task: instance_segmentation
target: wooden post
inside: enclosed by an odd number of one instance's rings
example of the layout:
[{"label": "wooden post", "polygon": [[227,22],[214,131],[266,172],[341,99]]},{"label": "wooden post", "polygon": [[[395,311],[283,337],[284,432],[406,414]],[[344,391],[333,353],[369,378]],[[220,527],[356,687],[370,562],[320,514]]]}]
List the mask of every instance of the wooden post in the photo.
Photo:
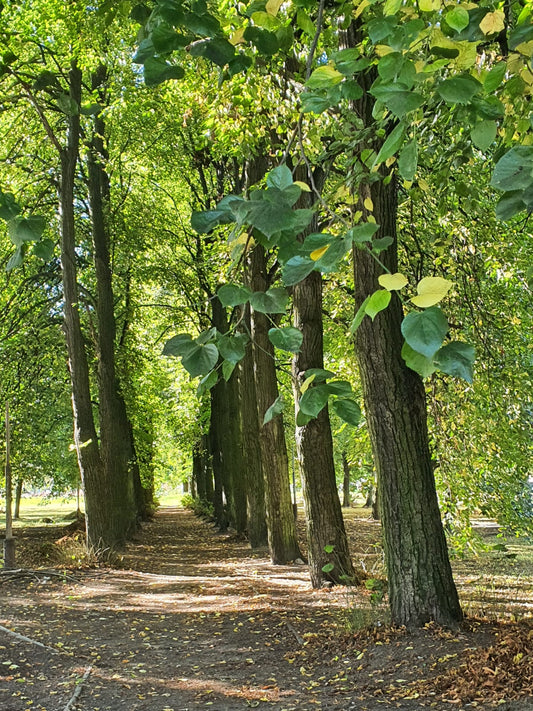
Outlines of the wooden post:
[{"label": "wooden post", "polygon": [[6,490],[6,511],[5,515],[6,521],[6,531],[4,543],[4,570],[10,570],[15,568],[15,541],[13,535],[12,512],[12,486],[11,475],[10,452],[10,431],[9,408],[9,404],[6,402],[5,418],[6,440],[5,486]]}]

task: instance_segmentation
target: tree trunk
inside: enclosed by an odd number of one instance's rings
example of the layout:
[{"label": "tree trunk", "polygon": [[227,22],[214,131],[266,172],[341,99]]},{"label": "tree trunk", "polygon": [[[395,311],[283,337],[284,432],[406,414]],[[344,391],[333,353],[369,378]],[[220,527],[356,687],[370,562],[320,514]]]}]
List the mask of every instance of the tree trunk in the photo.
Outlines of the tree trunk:
[{"label": "tree trunk", "polygon": [[202,439],[200,438],[194,442],[192,451],[193,473],[193,479],[195,483],[195,487],[197,496],[200,500],[205,501],[206,499],[206,488],[204,458],[202,448]]},{"label": "tree trunk", "polygon": [[[238,376],[238,370],[235,369],[228,380],[222,380],[217,383],[216,388],[221,400],[219,404],[220,412],[220,419],[217,424],[219,431],[218,445],[219,444],[224,489],[230,522],[238,533],[244,533],[246,529],[246,493],[243,464]],[[228,329],[226,311],[217,297],[212,299],[212,323],[220,333],[226,333]]]},{"label": "tree trunk", "polygon": [[[355,344],[377,477],[387,566],[392,621],[397,625],[420,626],[430,620],[443,624],[456,623],[462,616],[449,561],[446,541],[439,510],[428,439],[425,391],[421,378],[406,366],[401,356],[403,338],[401,333],[402,311],[400,300],[394,294],[390,305],[372,320],[366,316],[356,333]],[[359,200],[364,216],[368,216],[362,202],[371,197],[375,220],[380,226],[376,239],[388,235],[394,237],[394,244],[380,257],[392,274],[397,271],[396,214],[396,186],[394,180],[387,186],[380,181],[359,187]],[[367,250],[353,249],[356,310],[366,297],[380,287],[377,280],[383,269]]]},{"label": "tree trunk", "polygon": [[[248,535],[251,547],[256,548],[266,546],[268,542],[265,502],[264,482],[261,455],[259,422],[257,412],[257,403],[253,367],[253,346],[249,344],[244,358],[240,364],[240,375],[239,379],[241,394],[241,403],[244,468],[246,479],[247,505],[248,511]],[[248,306],[245,319],[249,329],[250,326],[250,314]]]},{"label": "tree trunk", "polygon": [[342,506],[348,509],[351,505],[350,490],[350,469],[348,461],[346,452],[342,450],[343,481],[343,501]]},{"label": "tree trunk", "polygon": [[[331,430],[328,410],[326,406],[317,417],[304,426],[296,426],[296,440],[305,509],[311,583],[315,588],[321,586],[324,580],[336,583],[347,584],[356,582],[356,575],[351,561],[336,481]],[[319,272],[313,272],[293,287],[294,324],[303,334],[302,346],[293,359],[293,370],[296,407],[298,401],[299,389],[305,378],[305,372],[312,368],[323,369],[322,282]]]},{"label": "tree trunk", "polygon": [[229,379],[225,384],[228,404],[228,436],[226,444],[228,473],[231,483],[231,516],[233,528],[240,534],[244,534],[247,529],[247,492],[242,443],[241,410],[238,376],[239,371],[236,367]]},{"label": "tree trunk", "polygon": [[17,521],[20,517],[20,511],[21,501],[23,490],[23,478],[19,477],[17,480],[15,492],[15,502],[13,518]]},{"label": "tree trunk", "polygon": [[[301,557],[298,544],[291,500],[288,461],[282,415],[278,415],[266,424],[263,424],[265,413],[278,397],[278,391],[274,349],[268,337],[268,331],[271,325],[267,316],[254,310],[252,314],[252,331],[254,362],[254,372],[260,432],[261,457],[265,479],[265,498],[267,513],[268,539],[271,559],[274,564],[284,564]],[[249,283],[253,291],[263,291],[267,290],[266,257],[263,247],[255,246],[249,258]]]},{"label": "tree trunk", "polygon": [[[74,185],[78,155],[80,129],[79,114],[68,116],[67,143],[60,151],[61,171],[59,194],[60,205],[61,261],[64,303],[64,324],[72,388],[72,402],[74,418],[74,437],[80,471],[85,495],[87,538],[88,546],[99,553],[115,546],[122,538],[121,527],[115,529],[113,520],[112,493],[105,475],[100,455],[92,408],[87,357],[80,322],[77,276],[74,204]],[[69,73],[70,96],[79,107],[81,99],[81,72],[74,63]]]},{"label": "tree trunk", "polygon": [[[101,456],[113,501],[109,503],[114,512],[114,525],[120,533],[120,539],[125,540],[137,526],[137,508],[143,508],[143,501],[139,491],[141,487],[139,471],[133,471],[136,466],[132,436],[132,428],[127,416],[125,402],[119,388],[115,362],[115,343],[116,329],[109,245],[109,234],[108,219],[110,188],[105,163],[107,156],[104,140],[106,129],[102,115],[94,117],[94,131],[88,154],[88,182],[97,294],[97,309],[98,383]],[[93,76],[93,90],[104,94],[103,87],[106,77],[106,69],[101,66]],[[135,496],[134,475],[137,481],[137,497]]]},{"label": "tree trunk", "polygon": [[223,436],[223,424],[227,416],[226,404],[224,394],[224,383],[220,381],[210,390],[211,400],[211,407],[209,437],[210,449],[214,480],[213,502],[215,523],[221,531],[226,531],[228,527],[228,523],[224,503],[224,494],[225,488],[222,438]]},{"label": "tree trunk", "polygon": [[201,439],[202,443],[202,449],[204,461],[205,479],[205,495],[206,501],[213,503],[214,497],[214,484],[213,475],[212,458],[209,446],[209,438],[208,434],[203,434]]}]

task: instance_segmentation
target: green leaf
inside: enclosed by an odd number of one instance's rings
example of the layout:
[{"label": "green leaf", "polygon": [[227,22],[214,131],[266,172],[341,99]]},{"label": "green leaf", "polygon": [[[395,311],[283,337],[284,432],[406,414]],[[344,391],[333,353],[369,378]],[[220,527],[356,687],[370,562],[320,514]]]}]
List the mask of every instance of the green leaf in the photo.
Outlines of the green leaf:
[{"label": "green leaf", "polygon": [[15,217],[20,213],[21,209],[17,203],[13,194],[11,193],[4,193],[0,190],[0,219],[8,221]]},{"label": "green leaf", "polygon": [[372,241],[371,246],[373,254],[379,254],[384,251],[390,246],[394,243],[394,239],[390,236],[385,236],[385,237]]},{"label": "green leaf", "polygon": [[336,237],[330,243],[328,248],[323,255],[315,261],[315,268],[323,273],[329,273],[333,271],[337,271],[341,262],[346,254],[350,250],[351,240],[348,238],[340,238]]},{"label": "green leaf", "polygon": [[217,294],[219,300],[224,307],[233,307],[247,303],[252,293],[249,288],[231,284],[225,284],[218,289]]},{"label": "green leaf", "polygon": [[331,395],[335,395],[341,397],[351,397],[352,393],[352,387],[350,382],[338,380],[334,380],[327,383],[328,391]]},{"label": "green leaf", "polygon": [[259,53],[268,56],[274,55],[279,50],[279,42],[276,34],[270,31],[261,29],[257,27],[249,25],[244,32],[244,39],[255,45]]},{"label": "green leaf", "polygon": [[222,364],[222,374],[225,381],[228,382],[232,375],[234,371],[237,364],[232,361],[224,360]]},{"label": "green leaf", "polygon": [[314,369],[309,369],[305,371],[305,378],[308,379],[312,377],[314,381],[318,382],[322,382],[328,379],[328,378],[335,377],[335,373],[331,371],[323,369],[313,368]]},{"label": "green leaf", "polygon": [[154,47],[158,54],[169,54],[174,51],[183,48],[190,42],[190,38],[179,34],[172,28],[164,24],[158,24],[152,31],[150,36]]},{"label": "green leaf", "polygon": [[168,80],[173,79],[177,80],[183,78],[185,74],[184,70],[181,66],[173,65],[161,59],[154,57],[147,57],[144,63],[144,78],[146,86],[155,86]]},{"label": "green leaf", "polygon": [[471,137],[472,141],[476,147],[483,151],[487,151],[496,138],[497,134],[497,125],[495,121],[486,120],[477,123],[471,131]]},{"label": "green leaf", "polygon": [[193,33],[202,37],[212,37],[220,33],[221,29],[219,21],[213,16],[207,13],[201,14],[193,13],[189,13],[184,16],[183,21],[184,26]]},{"label": "green leaf", "polygon": [[306,425],[313,419],[314,419],[312,416],[304,414],[301,410],[298,410],[296,417],[296,425],[297,427],[301,427]]},{"label": "green leaf", "polygon": [[225,334],[217,339],[217,345],[219,353],[225,360],[235,364],[244,358],[246,351],[246,347],[249,341],[247,334],[241,333],[242,334],[231,335]]},{"label": "green leaf", "polygon": [[379,229],[379,225],[374,223],[367,222],[363,222],[348,230],[347,235],[355,244],[362,244],[371,241],[373,236]]},{"label": "green leaf", "polygon": [[330,554],[334,552],[335,548],[335,546],[331,544],[328,544],[324,546],[324,552],[327,552],[325,553]]},{"label": "green leaf", "polygon": [[326,89],[340,83],[343,79],[343,75],[331,65],[327,64],[319,67],[315,69],[306,83],[306,87],[312,89]]},{"label": "green leaf", "polygon": [[385,309],[389,305],[391,298],[391,292],[385,289],[381,289],[374,292],[370,297],[365,307],[365,312],[373,321],[378,313]]},{"label": "green leaf", "polygon": [[372,44],[376,44],[389,37],[396,28],[396,18],[379,18],[369,21],[367,28],[368,34]]},{"label": "green leaf", "polygon": [[449,26],[450,27],[458,32],[460,32],[467,27],[470,21],[470,17],[468,12],[464,7],[458,6],[446,13],[445,18],[446,21]]},{"label": "green leaf", "polygon": [[226,224],[234,221],[232,215],[226,210],[207,210],[209,211],[193,212],[191,216],[191,225],[194,230],[200,234],[208,234],[217,226],[221,224]]},{"label": "green leaf", "polygon": [[192,43],[190,49],[191,56],[202,56],[209,60],[218,66],[223,67],[231,62],[235,55],[235,49],[233,45],[224,38],[215,37]]},{"label": "green leaf", "polygon": [[505,76],[507,70],[507,66],[506,62],[502,61],[495,65],[485,77],[483,81],[484,90],[488,94],[490,94],[496,90],[501,84]]},{"label": "green leaf", "polygon": [[420,353],[428,358],[432,358],[441,346],[448,330],[448,321],[439,307],[434,306],[424,310],[423,312],[411,312],[404,319],[401,326],[402,333],[406,341],[412,349]]},{"label": "green leaf", "polygon": [[5,271],[8,272],[17,267],[21,265],[23,261],[23,246],[18,246],[15,251],[6,264]]},{"label": "green leaf", "polygon": [[320,384],[309,388],[301,395],[299,402],[299,410],[305,415],[312,417],[316,417],[319,413],[326,405],[330,395],[330,391],[327,384]]},{"label": "green leaf", "polygon": [[491,181],[491,186],[502,191],[514,191],[527,188],[533,183],[533,146],[518,146],[509,150],[497,163],[494,170]]},{"label": "green leaf", "polygon": [[33,250],[33,254],[44,261],[49,261],[53,255],[55,247],[55,245],[53,241],[49,239],[44,239],[34,244]]},{"label": "green leaf", "polygon": [[232,77],[238,74],[247,70],[251,66],[253,62],[252,58],[248,56],[241,52],[241,53],[235,55],[233,59],[229,62],[228,67],[229,73]]},{"label": "green leaf", "polygon": [[333,563],[328,563],[323,566],[322,565],[321,571],[326,574],[327,574],[334,570],[334,566],[335,567]]},{"label": "green leaf", "polygon": [[353,426],[357,426],[360,422],[361,418],[361,410],[358,404],[353,400],[344,398],[340,398],[332,401],[331,406],[332,410],[344,421]]},{"label": "green leaf", "polygon": [[296,353],[300,350],[303,340],[303,334],[298,328],[290,327],[277,328],[273,328],[268,331],[268,336],[272,344],[277,348],[281,350]]},{"label": "green leaf", "polygon": [[346,76],[350,76],[357,72],[361,55],[359,49],[355,48],[346,48],[333,53],[333,59],[335,63],[335,68]]},{"label": "green leaf", "polygon": [[407,366],[412,370],[418,373],[422,378],[429,377],[436,369],[432,357],[429,358],[414,350],[411,347],[407,342],[404,342],[401,353],[401,355]]},{"label": "green leaf", "polygon": [[401,119],[408,113],[417,109],[424,103],[425,99],[421,94],[407,90],[400,85],[393,84],[387,85],[373,86],[369,92],[382,102],[395,116]]},{"label": "green leaf", "polygon": [[341,97],[349,101],[357,101],[362,97],[364,92],[362,88],[358,82],[354,80],[345,80],[341,85]]},{"label": "green leaf", "polygon": [[398,12],[402,5],[402,0],[385,0],[383,11],[384,16],[393,15]]},{"label": "green leaf", "polygon": [[400,174],[403,179],[410,182],[413,181],[416,173],[418,161],[418,148],[417,141],[414,139],[407,143],[400,153],[398,159],[398,169]]},{"label": "green leaf", "polygon": [[506,221],[510,219],[515,215],[526,209],[526,205],[523,199],[524,195],[524,190],[518,190],[505,193],[498,202],[496,206],[496,216],[499,220]]},{"label": "green leaf", "polygon": [[70,95],[64,93],[60,93],[57,98],[57,104],[60,110],[64,113],[69,116],[76,116],[79,112],[79,107],[77,103]]},{"label": "green leaf", "polygon": [[366,308],[369,301],[371,297],[367,296],[365,300],[364,300],[356,313],[349,330],[350,335],[354,335],[357,329],[363,320],[366,314]]},{"label": "green leaf", "polygon": [[315,268],[316,262],[309,257],[308,257],[298,255],[288,260],[282,269],[282,275],[283,283],[288,286],[292,286],[298,283],[307,277]]},{"label": "green leaf", "polygon": [[304,91],[301,96],[302,113],[310,113],[321,114],[332,106],[332,102],[328,96],[321,95],[311,92]]},{"label": "green leaf", "polygon": [[209,342],[215,339],[217,335],[217,330],[215,326],[211,328],[206,330],[200,333],[199,335],[195,340],[195,344],[201,345]]},{"label": "green leaf", "polygon": [[509,49],[514,50],[520,45],[533,39],[533,24],[530,22],[525,22],[511,29],[509,36]]},{"label": "green leaf", "polygon": [[24,242],[39,241],[46,226],[46,221],[44,217],[35,215],[26,217],[15,217],[8,221],[8,233],[11,240],[15,246],[19,246]]},{"label": "green leaf", "polygon": [[452,341],[441,348],[436,354],[434,359],[437,366],[442,372],[455,377],[459,377],[471,384],[473,379],[473,363],[475,359],[475,350],[473,346],[464,342]]},{"label": "green leaf", "polygon": [[250,297],[250,303],[253,309],[261,313],[285,313],[286,307],[288,302],[289,296],[287,292],[284,288],[277,287],[273,287],[266,292],[253,292]]},{"label": "green leaf", "polygon": [[266,183],[268,188],[277,188],[282,191],[293,185],[294,182],[291,170],[284,164],[273,169],[267,176]]},{"label": "green leaf", "polygon": [[194,349],[189,352],[182,360],[182,364],[192,377],[205,374],[214,368],[218,360],[219,353],[217,347],[211,343],[203,345],[196,345]]},{"label": "green leaf", "polygon": [[190,334],[182,333],[184,334],[179,334],[166,341],[162,353],[167,356],[171,356],[178,357],[185,356],[196,348],[196,344],[193,340]]},{"label": "green leaf", "polygon": [[284,408],[284,402],[281,395],[276,398],[273,404],[269,407],[265,413],[263,420],[263,425],[265,425],[278,415],[281,414]]},{"label": "green leaf", "polygon": [[218,374],[216,370],[212,370],[200,380],[196,391],[197,397],[201,398],[204,394],[212,388],[218,381]]},{"label": "green leaf", "polygon": [[443,80],[437,87],[437,92],[445,102],[451,105],[456,104],[468,104],[471,100],[482,88],[482,84],[469,74],[453,77]]},{"label": "green leaf", "polygon": [[406,129],[405,123],[399,123],[391,132],[387,137],[382,146],[374,162],[374,167],[385,161],[397,152],[403,142]]}]

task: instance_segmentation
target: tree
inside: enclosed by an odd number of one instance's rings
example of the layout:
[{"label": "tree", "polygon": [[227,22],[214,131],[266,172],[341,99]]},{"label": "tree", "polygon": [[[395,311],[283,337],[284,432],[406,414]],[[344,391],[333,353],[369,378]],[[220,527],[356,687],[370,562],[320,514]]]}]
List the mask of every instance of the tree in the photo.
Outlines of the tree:
[{"label": "tree", "polygon": [[[398,623],[419,624],[431,618],[444,622],[455,622],[461,614],[448,560],[445,539],[440,520],[428,439],[424,388],[420,377],[438,366],[446,372],[463,372],[470,379],[473,350],[466,344],[444,343],[448,323],[436,305],[450,286],[438,288],[436,301],[427,296],[439,281],[420,282],[414,305],[428,310],[403,316],[398,296],[396,226],[397,177],[389,170],[397,155],[400,176],[411,183],[416,174],[418,143],[407,118],[416,117],[411,127],[424,126],[424,118],[445,105],[455,107],[454,116],[461,117],[463,106],[468,105],[475,121],[490,121],[472,128],[474,140],[488,142],[500,110],[496,103],[476,98],[483,89],[487,94],[499,86],[503,77],[499,68],[484,85],[467,70],[475,63],[476,43],[497,41],[505,26],[505,14],[487,7],[442,9],[431,1],[418,5],[389,0],[383,4],[359,7],[357,21],[347,29],[347,44],[336,54],[330,52],[330,63],[318,66],[310,76],[302,98],[304,112],[338,112],[353,130],[347,184],[357,195],[354,220],[361,222],[340,240],[331,236],[319,246],[327,251],[338,244],[340,257],[354,244],[357,314],[353,325],[362,375],[362,381],[381,494],[393,617]],[[271,241],[281,220],[285,220],[284,228],[296,227],[298,211],[268,213],[266,204],[235,208],[234,217],[242,223],[247,219]],[[218,22],[211,37],[203,42],[198,52],[219,64],[233,66],[239,59],[233,49],[225,44]],[[261,53],[274,54],[281,44],[279,34],[273,39],[258,19],[245,20],[243,36]],[[297,253],[287,260],[287,267],[299,272],[295,284],[320,266],[320,258]],[[324,2],[319,7],[312,56],[324,28]],[[520,38],[528,37],[526,10],[519,18]],[[351,101],[357,113],[352,121],[341,107]],[[412,575],[405,571],[415,558],[424,562]],[[346,155],[347,143],[341,139],[333,150]],[[409,471],[414,467],[418,486],[410,486]],[[431,542],[426,536],[421,520],[431,529]],[[431,339],[421,332],[432,323]],[[226,47],[223,60],[214,50]],[[330,26],[339,21],[335,12]],[[398,400],[391,395],[398,387]],[[494,184],[506,188],[501,179]],[[435,62],[431,55],[445,58]],[[398,486],[403,494],[398,502]],[[212,17],[205,11],[204,21]]]}]

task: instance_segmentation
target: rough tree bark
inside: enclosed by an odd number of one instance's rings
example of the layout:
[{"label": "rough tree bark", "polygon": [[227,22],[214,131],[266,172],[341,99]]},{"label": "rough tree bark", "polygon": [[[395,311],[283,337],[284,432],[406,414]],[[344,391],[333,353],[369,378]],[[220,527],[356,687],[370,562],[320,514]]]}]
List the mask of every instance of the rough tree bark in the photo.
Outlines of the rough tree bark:
[{"label": "rough tree bark", "polygon": [[[457,623],[462,615],[449,561],[447,546],[438,504],[428,439],[426,400],[424,387],[420,376],[406,366],[401,356],[403,338],[401,333],[402,307],[398,297],[394,295],[386,310],[378,314],[374,321],[366,317],[356,332],[355,344],[377,477],[388,577],[390,604],[393,623],[410,627],[422,625],[431,620],[444,624]],[[393,180],[387,187],[379,180],[371,185],[361,185],[359,195],[361,207],[365,198],[370,197],[373,203],[373,214],[380,228],[375,237],[392,236],[395,242],[380,258],[392,274],[397,271],[396,217],[396,187]],[[356,310],[367,296],[379,288],[378,279],[384,268],[366,251],[354,249]]]},{"label": "rough tree bark", "polygon": [[[350,584],[358,581],[351,561],[336,481],[331,430],[327,405],[317,417],[304,426],[296,426],[296,440],[305,508],[310,574],[312,587],[320,587],[324,580],[339,584]],[[302,346],[293,359],[293,370],[296,404],[299,396],[299,389],[305,378],[305,372],[312,368],[323,368],[322,279],[318,272],[313,272],[293,287],[294,326],[303,333]]]},{"label": "rough tree bark", "polygon": [[[112,500],[100,455],[92,407],[88,364],[80,320],[77,275],[75,218],[74,207],[75,196],[74,187],[79,146],[80,128],[79,113],[68,117],[66,145],[60,148],[61,173],[59,190],[62,276],[64,300],[64,324],[72,388],[72,402],[74,418],[74,437],[85,496],[87,535],[88,545],[98,552],[114,546],[122,537],[122,530],[110,530],[112,514],[108,504]],[[82,73],[74,62],[69,72],[70,97],[80,106]]]},{"label": "rough tree bark", "polygon": [[[394,293],[389,306],[372,320],[365,317],[355,334],[355,345],[378,484],[378,495],[386,558],[392,623],[409,627],[420,626],[431,620],[444,624],[453,624],[463,618],[453,578],[439,509],[428,441],[427,415],[424,385],[419,375],[407,367],[401,356],[403,341],[401,330],[403,311],[399,298]],[[380,226],[373,239],[391,236],[394,243],[379,257],[386,269],[395,274],[398,268],[397,217],[397,186],[394,178],[386,185],[378,174],[371,180],[363,179],[355,188],[363,221],[371,217]],[[380,288],[378,280],[384,269],[368,250],[354,248],[353,253],[356,312],[368,295]],[[375,101],[369,91],[376,72],[371,69],[360,76],[363,97],[354,103],[354,109],[365,130],[375,128],[373,113]],[[362,27],[358,19],[341,36],[341,44],[357,48]],[[377,139],[372,143],[361,140],[359,150],[370,147],[378,151],[381,144]],[[369,198],[372,202],[372,215],[367,208]]]},{"label": "rough tree bark", "polygon": [[[253,354],[253,348],[251,342],[247,347],[245,356],[239,365],[240,371],[239,384],[240,382],[244,468],[246,479],[248,521],[247,531],[251,547],[256,548],[266,546],[268,542],[265,502],[265,493],[263,469],[261,458],[260,433],[254,375]],[[248,330],[251,326],[249,306],[244,316]]]},{"label": "rough tree bark", "polygon": [[[119,538],[126,539],[136,527],[138,513],[144,515],[142,491],[139,472],[134,453],[131,426],[127,416],[125,402],[119,387],[115,361],[115,346],[116,328],[109,246],[110,241],[108,219],[110,192],[106,163],[107,153],[104,142],[105,124],[102,115],[94,116],[93,136],[88,150],[88,187],[93,243],[93,256],[96,280],[97,300],[96,307],[97,319],[98,395],[100,442],[100,453],[112,500],[108,505],[112,508],[114,529],[121,532]],[[92,76],[92,88],[103,96],[106,70],[102,65]],[[137,485],[135,489],[134,477]]]},{"label": "rough tree bark", "polygon": [[350,469],[348,461],[346,452],[342,450],[341,458],[342,456],[343,476],[343,501],[342,506],[348,509],[351,505],[350,490]]},{"label": "rough tree bark", "polygon": [[[255,379],[262,464],[265,477],[265,498],[267,513],[268,539],[271,559],[274,564],[284,564],[301,557],[297,539],[291,499],[288,462],[282,414],[263,425],[264,414],[278,397],[278,391],[274,349],[268,337],[268,331],[271,325],[265,314],[252,310],[252,332]],[[248,256],[248,282],[253,291],[264,291],[268,288],[266,255],[263,247],[257,245]]]}]

